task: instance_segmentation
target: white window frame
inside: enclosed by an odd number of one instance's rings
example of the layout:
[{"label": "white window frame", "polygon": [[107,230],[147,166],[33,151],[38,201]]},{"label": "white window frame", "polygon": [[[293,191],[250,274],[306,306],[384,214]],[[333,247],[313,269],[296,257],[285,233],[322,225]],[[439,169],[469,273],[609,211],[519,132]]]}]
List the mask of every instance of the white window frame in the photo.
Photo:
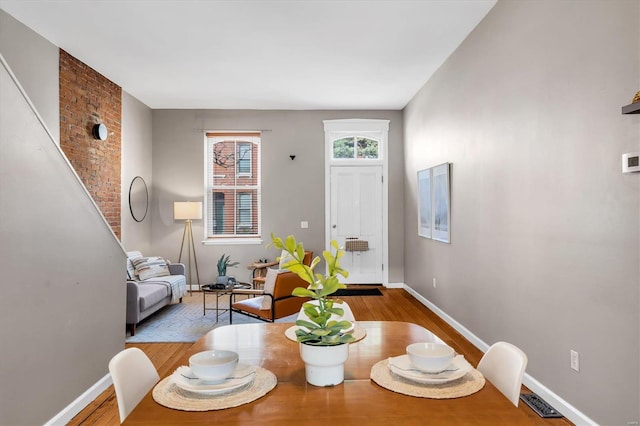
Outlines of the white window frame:
[{"label": "white window frame", "polygon": [[[229,131],[205,131],[204,136],[204,204],[205,208],[204,221],[204,236],[203,245],[227,245],[262,244],[261,215],[261,137],[260,132],[252,131],[233,132]],[[238,216],[238,203],[237,194],[241,193],[243,189],[250,190],[256,189],[257,223],[257,235],[248,236],[238,235],[229,235],[218,237],[210,237],[208,232],[213,222],[212,216],[215,203],[213,189],[236,189],[236,198],[233,209],[234,219],[234,230],[239,229]],[[214,177],[224,178],[224,175],[214,175],[212,166],[213,158],[213,146],[216,142],[229,141],[236,141],[233,152],[237,155],[237,143],[251,142],[256,145],[256,159],[257,171],[253,166],[253,158],[251,158],[249,176],[245,173],[239,174],[236,169],[235,177],[253,177],[255,173],[256,184],[248,186],[213,186]],[[220,136],[211,136],[212,133],[219,133]],[[239,134],[235,139],[233,133]],[[256,136],[245,136],[250,133]]]}]

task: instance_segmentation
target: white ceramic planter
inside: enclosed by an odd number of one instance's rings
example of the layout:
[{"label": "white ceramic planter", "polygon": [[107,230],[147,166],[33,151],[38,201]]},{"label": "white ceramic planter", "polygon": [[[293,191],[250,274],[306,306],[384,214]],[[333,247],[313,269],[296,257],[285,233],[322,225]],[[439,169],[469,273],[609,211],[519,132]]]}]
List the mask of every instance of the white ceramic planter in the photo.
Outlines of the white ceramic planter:
[{"label": "white ceramic planter", "polygon": [[300,355],[305,364],[306,381],[310,384],[316,386],[332,386],[340,384],[344,381],[344,364],[348,358],[349,348],[349,344],[343,344],[332,346],[313,346],[300,343]]}]

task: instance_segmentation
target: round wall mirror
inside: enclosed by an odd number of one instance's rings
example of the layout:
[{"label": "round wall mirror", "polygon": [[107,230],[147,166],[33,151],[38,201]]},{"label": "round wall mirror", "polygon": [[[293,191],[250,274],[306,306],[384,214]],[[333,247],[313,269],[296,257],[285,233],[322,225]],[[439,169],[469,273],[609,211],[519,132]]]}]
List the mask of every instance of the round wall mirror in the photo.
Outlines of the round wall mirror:
[{"label": "round wall mirror", "polygon": [[148,192],[146,184],[143,178],[137,175],[131,182],[129,193],[129,204],[132,217],[138,222],[143,221],[146,216],[148,209]]}]

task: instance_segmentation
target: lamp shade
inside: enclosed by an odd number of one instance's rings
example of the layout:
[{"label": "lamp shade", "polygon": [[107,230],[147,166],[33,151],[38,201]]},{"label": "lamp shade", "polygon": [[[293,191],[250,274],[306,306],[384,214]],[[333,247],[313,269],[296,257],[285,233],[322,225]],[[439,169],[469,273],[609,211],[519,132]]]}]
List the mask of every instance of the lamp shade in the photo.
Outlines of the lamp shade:
[{"label": "lamp shade", "polygon": [[185,220],[202,219],[202,202],[174,202],[174,220]]}]

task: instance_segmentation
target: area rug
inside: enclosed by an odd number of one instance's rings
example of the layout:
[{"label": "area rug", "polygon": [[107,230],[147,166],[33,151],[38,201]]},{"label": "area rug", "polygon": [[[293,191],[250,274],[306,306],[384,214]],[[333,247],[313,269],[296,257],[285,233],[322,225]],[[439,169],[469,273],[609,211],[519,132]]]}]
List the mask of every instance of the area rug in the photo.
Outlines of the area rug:
[{"label": "area rug", "polygon": [[[208,309],[203,316],[203,297],[201,293],[194,293],[183,297],[183,302],[166,306],[137,325],[135,335],[131,336],[127,331],[126,343],[182,342],[194,342],[212,329],[229,324],[229,312],[221,313],[216,323],[216,312]],[[264,322],[241,314],[233,313],[233,324],[262,323]],[[215,307],[215,295],[207,295],[207,308]],[[295,322],[297,314],[277,320],[275,322]],[[228,307],[228,297],[221,297],[219,301],[221,307]]]},{"label": "area rug", "polygon": [[365,288],[361,289],[353,288],[349,288],[345,289],[341,289],[337,291],[334,295],[338,297],[353,296],[383,296],[382,292],[377,288]]}]

